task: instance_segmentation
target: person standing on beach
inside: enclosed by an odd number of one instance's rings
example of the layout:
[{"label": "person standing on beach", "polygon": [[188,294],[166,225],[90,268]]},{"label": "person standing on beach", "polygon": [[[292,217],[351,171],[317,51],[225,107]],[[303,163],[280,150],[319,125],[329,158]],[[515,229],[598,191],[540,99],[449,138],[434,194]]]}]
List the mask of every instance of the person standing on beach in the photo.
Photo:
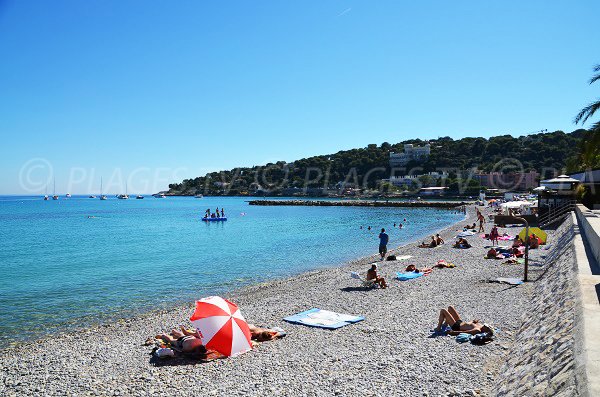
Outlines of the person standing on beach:
[{"label": "person standing on beach", "polygon": [[478,211],[479,229],[478,233],[479,232],[483,232],[484,231],[484,227],[485,219],[483,215]]},{"label": "person standing on beach", "polygon": [[383,260],[387,252],[387,245],[389,240],[389,236],[385,233],[385,229],[383,227],[379,236],[380,241],[379,246],[379,253],[381,257]]}]

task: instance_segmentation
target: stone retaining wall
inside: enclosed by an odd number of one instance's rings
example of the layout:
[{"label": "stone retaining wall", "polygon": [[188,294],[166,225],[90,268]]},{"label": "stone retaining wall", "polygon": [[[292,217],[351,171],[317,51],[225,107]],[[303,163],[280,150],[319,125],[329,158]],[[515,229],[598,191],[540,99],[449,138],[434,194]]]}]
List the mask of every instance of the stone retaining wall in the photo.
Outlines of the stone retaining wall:
[{"label": "stone retaining wall", "polygon": [[470,203],[451,201],[381,201],[351,200],[341,201],[335,200],[253,200],[248,201],[249,205],[264,206],[349,206],[372,207],[397,207],[420,208],[426,207],[433,208],[438,208],[457,209],[458,206],[464,211],[464,206]]},{"label": "stone retaining wall", "polygon": [[568,217],[558,229],[555,242],[551,242],[552,246],[545,260],[544,269],[532,292],[528,312],[523,316],[520,331],[516,334],[513,346],[509,351],[504,364],[500,371],[494,392],[498,396],[579,396],[583,394],[578,386],[586,380],[577,364],[580,341],[581,306],[577,276],[577,264],[574,246],[574,227],[572,219]]}]

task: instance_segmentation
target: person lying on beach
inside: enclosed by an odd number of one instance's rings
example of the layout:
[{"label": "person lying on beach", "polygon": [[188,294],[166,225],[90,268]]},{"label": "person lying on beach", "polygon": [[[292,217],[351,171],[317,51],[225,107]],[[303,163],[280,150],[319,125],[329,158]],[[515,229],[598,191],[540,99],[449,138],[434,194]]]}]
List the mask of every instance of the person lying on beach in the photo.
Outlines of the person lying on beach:
[{"label": "person lying on beach", "polygon": [[407,272],[423,273],[426,275],[430,274],[431,273],[433,269],[429,268],[424,268],[420,269],[418,268],[414,265],[408,265],[405,270]]},{"label": "person lying on beach", "polygon": [[435,239],[436,243],[438,246],[442,244],[445,244],[445,242],[438,233],[437,235],[436,233]]},{"label": "person lying on beach", "polygon": [[495,248],[492,248],[487,252],[486,257],[488,259],[497,259],[498,253]]},{"label": "person lying on beach", "polygon": [[455,248],[471,248],[471,246],[469,242],[464,238],[459,238],[455,243],[453,246]]},{"label": "person lying on beach", "polygon": [[387,288],[387,284],[384,278],[379,276],[377,272],[377,265],[373,264],[369,270],[367,272],[366,279],[369,280],[375,280],[375,284],[376,282],[380,287],[384,289]]},{"label": "person lying on beach", "polygon": [[492,328],[486,324],[481,323],[480,321],[476,319],[470,322],[466,322],[461,319],[454,307],[450,306],[446,309],[441,309],[438,320],[438,324],[435,330],[437,332],[442,332],[442,331],[446,325],[452,329],[448,332],[451,335],[457,335],[461,333],[465,333],[473,335],[481,333],[488,333],[492,335],[494,332]]},{"label": "person lying on beach", "polygon": [[525,256],[524,255],[524,247],[520,246],[522,247],[512,247],[510,251],[511,254],[517,258]]},{"label": "person lying on beach", "polygon": [[162,340],[166,343],[170,344],[171,348],[176,351],[200,358],[206,357],[207,353],[207,349],[202,343],[200,336],[197,330],[194,333],[187,330],[181,325],[180,330],[174,329],[171,331],[169,335],[165,334],[158,335],[154,338]]},{"label": "person lying on beach", "polygon": [[278,337],[282,336],[281,332],[277,330],[273,329],[264,328],[258,327],[252,324],[248,324],[250,331],[251,335],[251,339],[260,342],[268,341],[276,339]]},{"label": "person lying on beach", "polygon": [[422,244],[417,247],[421,248],[435,248],[437,245],[436,241],[435,236],[431,236],[432,241],[428,244],[424,242],[420,243]]},{"label": "person lying on beach", "polygon": [[446,262],[445,260],[439,260],[434,267],[439,268],[455,268],[456,266],[455,264]]}]

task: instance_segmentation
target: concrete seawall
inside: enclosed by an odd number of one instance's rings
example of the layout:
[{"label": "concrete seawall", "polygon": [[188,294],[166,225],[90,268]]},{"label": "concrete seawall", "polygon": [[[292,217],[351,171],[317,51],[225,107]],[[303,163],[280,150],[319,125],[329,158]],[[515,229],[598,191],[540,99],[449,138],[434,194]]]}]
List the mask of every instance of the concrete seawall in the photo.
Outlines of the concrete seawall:
[{"label": "concrete seawall", "polygon": [[[586,272],[589,263],[585,254],[582,250],[583,245],[577,221],[574,215],[568,217],[557,230],[556,238],[546,256],[542,273],[532,291],[529,307],[522,319],[519,331],[515,336],[514,344],[508,352],[494,389],[496,396],[594,396],[598,390],[597,363],[595,356],[598,352],[594,335],[598,335],[597,320],[593,319],[599,308],[597,296],[587,294],[588,282],[582,282],[581,274]],[[596,280],[589,283],[593,291],[595,284]]]}]

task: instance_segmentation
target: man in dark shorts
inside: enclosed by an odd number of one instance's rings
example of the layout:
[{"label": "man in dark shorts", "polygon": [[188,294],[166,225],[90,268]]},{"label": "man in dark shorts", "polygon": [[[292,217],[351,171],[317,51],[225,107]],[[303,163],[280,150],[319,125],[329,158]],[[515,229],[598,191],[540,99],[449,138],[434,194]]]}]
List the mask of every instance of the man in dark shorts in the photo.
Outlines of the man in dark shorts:
[{"label": "man in dark shorts", "polygon": [[379,246],[379,253],[382,259],[384,258],[387,252],[387,245],[389,240],[389,236],[385,233],[385,229],[382,228],[380,233],[379,236],[380,241]]}]

